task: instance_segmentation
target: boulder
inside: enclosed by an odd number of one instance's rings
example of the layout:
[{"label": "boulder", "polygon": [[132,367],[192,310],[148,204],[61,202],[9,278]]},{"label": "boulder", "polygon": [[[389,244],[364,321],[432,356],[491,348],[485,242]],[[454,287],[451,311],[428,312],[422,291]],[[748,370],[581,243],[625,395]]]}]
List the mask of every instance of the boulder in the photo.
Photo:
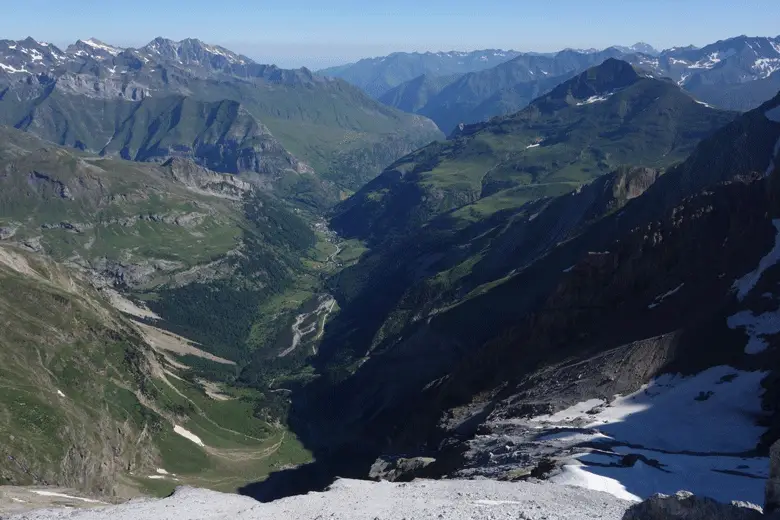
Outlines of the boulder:
[{"label": "boulder", "polygon": [[370,470],[369,477],[375,480],[382,480],[402,482],[407,482],[419,478],[428,476],[426,470],[437,459],[425,457],[401,458],[403,457],[394,458],[380,457],[375,461]]},{"label": "boulder", "polygon": [[681,491],[673,496],[659,494],[629,508],[625,514],[622,520],[760,520],[764,517],[760,507],[753,504],[741,502],[735,502],[731,504],[725,504],[706,497],[698,497],[687,491]]}]

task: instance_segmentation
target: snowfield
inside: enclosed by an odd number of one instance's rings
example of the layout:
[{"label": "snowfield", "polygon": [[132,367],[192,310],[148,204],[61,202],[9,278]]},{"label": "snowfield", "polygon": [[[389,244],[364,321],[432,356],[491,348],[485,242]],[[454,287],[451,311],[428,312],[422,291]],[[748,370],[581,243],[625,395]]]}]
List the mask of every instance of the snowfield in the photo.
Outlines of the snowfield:
[{"label": "snowfield", "polygon": [[204,447],[205,445],[201,439],[196,435],[182,427],[178,425],[174,425],[174,432],[183,437],[191,441],[199,446]]},{"label": "snowfield", "polygon": [[740,302],[749,294],[761,278],[764,272],[769,268],[780,262],[780,219],[774,219],[772,222],[776,230],[775,245],[760,261],[756,269],[748,273],[741,278],[735,281],[732,288],[737,291],[737,297]]},{"label": "snowfield", "polygon": [[250,519],[257,520],[373,519],[387,520],[443,518],[450,520],[515,520],[522,519],[579,520],[591,518],[619,520],[631,503],[606,494],[573,487],[546,483],[502,482],[487,480],[419,480],[409,483],[374,482],[350,480],[338,480],[325,492],[296,496],[264,504],[246,497],[180,486],[173,496],[165,499],[132,501],[123,505],[80,510],[67,509],[34,511],[10,517],[14,520],[232,520]]},{"label": "snowfield", "polygon": [[673,494],[682,489],[723,502],[735,500],[762,503],[769,464],[768,458],[753,456],[752,451],[766,428],[757,425],[756,420],[762,413],[760,397],[763,392],[761,382],[768,373],[740,371],[727,366],[718,366],[692,376],[663,375],[633,394],[615,397],[610,403],[597,399],[588,400],[551,415],[539,416],[531,419],[540,433],[535,441],[579,451],[551,481],[606,492],[627,500],[642,500],[656,493]]}]

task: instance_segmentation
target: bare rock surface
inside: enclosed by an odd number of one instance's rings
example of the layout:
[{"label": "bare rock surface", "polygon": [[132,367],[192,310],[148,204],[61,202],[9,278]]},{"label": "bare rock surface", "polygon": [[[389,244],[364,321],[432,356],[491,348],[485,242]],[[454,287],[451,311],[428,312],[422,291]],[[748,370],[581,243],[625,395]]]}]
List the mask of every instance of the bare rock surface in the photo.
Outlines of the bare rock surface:
[{"label": "bare rock surface", "polygon": [[696,496],[686,491],[681,491],[672,496],[659,494],[639,504],[632,506],[625,515],[623,520],[742,520],[758,520],[764,517],[760,508],[752,504],[741,502],[729,504],[720,503],[710,498]]},{"label": "bare rock surface", "polygon": [[780,441],[776,441],[771,449],[770,456],[770,474],[766,485],[765,508],[767,514],[780,512]]},{"label": "bare rock surface", "polygon": [[419,480],[409,483],[372,482],[341,479],[324,492],[291,497],[263,504],[246,497],[181,486],[171,497],[159,500],[135,500],[122,505],[79,510],[69,509],[53,509],[28,512],[9,517],[14,520],[152,520],[283,519],[289,520],[340,519],[370,519],[393,520],[424,518],[516,520],[544,519],[548,520],[621,519],[630,503],[606,494],[565,486],[524,482],[514,483],[485,480],[464,481],[460,480]]}]

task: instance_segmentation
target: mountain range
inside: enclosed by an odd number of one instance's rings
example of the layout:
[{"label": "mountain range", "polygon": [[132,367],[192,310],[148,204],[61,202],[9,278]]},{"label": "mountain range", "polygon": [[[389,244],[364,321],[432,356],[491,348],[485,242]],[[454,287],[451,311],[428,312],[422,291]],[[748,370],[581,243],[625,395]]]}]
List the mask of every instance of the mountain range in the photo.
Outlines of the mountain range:
[{"label": "mountain range", "polygon": [[158,38],[140,49],[121,49],[93,39],[78,42],[64,50],[29,38],[21,41],[0,40],[0,123],[29,131],[43,138],[93,153],[139,160],[155,160],[173,154],[188,157],[218,171],[255,173],[259,183],[271,184],[308,204],[326,204],[339,198],[339,190],[352,190],[379,171],[384,164],[441,135],[431,121],[386,107],[342,81],[322,78],[305,69],[287,70],[260,64],[225,49],[190,39],[179,42]]},{"label": "mountain range", "polygon": [[[171,158],[157,165],[96,156],[54,144],[17,129],[0,127],[0,306],[3,317],[8,318],[0,336],[3,386],[0,409],[7,420],[0,425],[3,482],[20,485],[55,483],[106,496],[126,497],[141,493],[164,493],[168,484],[198,474],[205,480],[222,479],[225,492],[236,488],[248,472],[262,479],[276,456],[274,449],[263,457],[256,454],[274,444],[304,463],[308,456],[293,437],[264,417],[255,403],[261,394],[249,389],[232,391],[221,385],[230,379],[245,352],[239,347],[250,330],[254,307],[307,271],[304,262],[316,240],[309,226],[261,189],[236,176],[210,171],[187,159]],[[184,295],[197,293],[199,305],[208,305],[208,294],[218,292],[223,301],[197,316],[211,334],[183,337],[169,330],[190,331],[188,323],[167,308],[183,308],[196,318]],[[148,305],[166,316],[164,321]]]},{"label": "mountain range", "polygon": [[[619,496],[642,497],[683,487],[726,502],[738,496],[760,502],[768,465],[767,450],[778,434],[777,374],[778,337],[777,194],[780,153],[780,95],[714,130],[682,162],[662,170],[637,166],[618,168],[568,195],[545,197],[455,228],[451,213],[434,217],[424,225],[379,241],[359,263],[340,272],[330,282],[342,310],[326,331],[317,361],[322,377],[298,402],[301,417],[319,422],[299,427],[313,447],[323,441],[331,454],[340,439],[345,443],[333,460],[355,452],[358,438],[363,451],[363,472],[377,455],[398,479],[425,477],[518,479],[543,478],[593,489],[602,484]],[[752,413],[745,423],[719,415],[732,407]],[[669,435],[648,420],[668,420]],[[575,93],[580,81],[555,89]],[[318,410],[340,409],[338,420]]]},{"label": "mountain range", "polygon": [[383,240],[422,225],[434,216],[452,211],[451,218],[468,222],[501,210],[520,207],[527,201],[577,190],[580,185],[625,165],[665,167],[685,158],[701,138],[733,119],[734,113],[714,109],[699,103],[670,80],[645,77],[641,71],[624,61],[609,59],[538,98],[520,112],[481,123],[461,127],[446,141],[433,143],[398,161],[335,209],[334,227],[346,236]]},{"label": "mountain range", "polygon": [[[419,55],[404,79],[381,75],[381,58],[362,64],[384,100],[421,113],[446,92],[448,102],[433,120],[388,106],[345,80],[255,63],[248,57],[192,39],[177,42],[159,38],[138,49],[122,49],[91,38],[62,49],[30,39],[0,42],[0,153],[0,418],[0,479],[64,501],[67,487],[106,502],[173,492],[196,508],[209,503],[180,485],[242,493],[262,501],[328,488],[336,477],[405,481],[417,478],[526,481],[517,488],[566,489],[568,497],[605,492],[613,506],[684,488],[721,502],[762,501],[771,445],[780,439],[780,92],[758,100],[779,75],[773,68],[777,39],[740,37],[704,47],[657,51],[646,46],[498,57],[480,71],[482,55]],[[467,500],[492,515],[497,497]],[[704,94],[745,102],[727,110]],[[450,60],[455,65],[434,74],[422,69]],[[383,483],[370,488],[417,490],[412,488]]]},{"label": "mountain range", "polygon": [[371,95],[378,98],[394,87],[422,75],[444,76],[487,69],[520,55],[518,51],[508,50],[488,49],[470,52],[457,52],[395,53],[382,57],[362,59],[358,62],[324,69],[317,71],[321,75],[341,78],[361,88]]},{"label": "mountain range", "polygon": [[[443,73],[432,67],[380,94],[377,98],[391,106],[430,117],[447,134],[459,123],[473,123],[517,111],[561,82],[610,57],[622,59],[654,74],[671,78],[698,99],[719,108],[745,111],[755,107],[773,96],[780,87],[780,38],[738,36],[701,47],[681,47],[657,51],[644,43],[628,47],[615,46],[600,51],[567,49],[557,53],[519,53],[490,68],[468,70],[456,77],[445,78],[449,73]],[[353,76],[350,68],[337,71],[324,71],[346,79],[365,89],[361,77]],[[384,62],[375,59],[373,75],[384,75]]]}]

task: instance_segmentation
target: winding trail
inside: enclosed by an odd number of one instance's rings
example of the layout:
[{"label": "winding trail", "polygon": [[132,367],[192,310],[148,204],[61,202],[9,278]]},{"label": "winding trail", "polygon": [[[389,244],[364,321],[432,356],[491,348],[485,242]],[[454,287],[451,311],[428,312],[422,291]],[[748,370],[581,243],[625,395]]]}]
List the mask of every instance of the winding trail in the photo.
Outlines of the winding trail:
[{"label": "winding trail", "polygon": [[[324,329],[325,322],[329,314],[333,311],[336,301],[330,294],[324,294],[319,296],[320,302],[316,309],[307,313],[302,313],[297,315],[294,322],[291,327],[292,336],[293,335],[290,346],[280,353],[277,357],[285,357],[295,350],[304,338],[312,333],[317,332],[315,339],[319,339]],[[303,324],[310,320],[314,315],[314,319],[309,324],[304,327]]]}]

